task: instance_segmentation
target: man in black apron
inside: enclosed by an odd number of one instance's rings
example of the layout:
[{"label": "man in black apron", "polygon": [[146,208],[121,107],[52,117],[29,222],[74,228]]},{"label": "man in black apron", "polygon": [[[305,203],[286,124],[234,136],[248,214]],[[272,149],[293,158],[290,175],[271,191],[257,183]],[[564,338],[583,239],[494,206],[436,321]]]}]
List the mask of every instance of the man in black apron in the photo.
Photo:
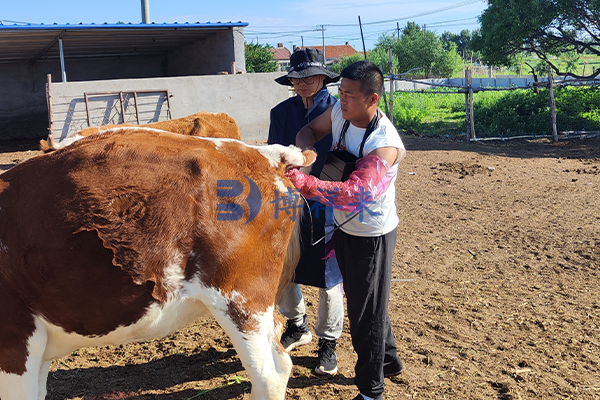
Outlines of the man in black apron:
[{"label": "man in black apron", "polygon": [[[335,257],[327,257],[332,251],[331,234],[314,246],[310,244],[313,237],[316,240],[326,235],[326,230],[332,231],[332,212],[328,213],[329,223],[326,223],[326,209],[321,203],[311,201],[305,208],[301,226],[302,242],[301,259],[296,269],[294,282],[287,286],[279,303],[280,311],[287,319],[286,328],[281,338],[282,344],[287,351],[310,342],[312,335],[307,323],[306,310],[300,284],[319,287],[319,305],[317,319],[314,330],[319,339],[318,346],[318,357],[315,374],[332,375],[337,372],[336,343],[342,332],[344,313],[343,296],[341,286],[342,277]],[[290,61],[291,66],[288,74],[276,79],[277,83],[293,87],[297,95],[282,102],[272,109],[268,143],[286,145],[295,144],[296,133],[305,125],[326,111],[337,99],[329,94],[326,84],[337,81],[340,77],[325,68],[323,54],[315,49],[308,48],[296,50],[291,56]],[[311,170],[312,175],[319,176],[325,157],[331,146],[331,135],[315,146],[318,157]]]}]

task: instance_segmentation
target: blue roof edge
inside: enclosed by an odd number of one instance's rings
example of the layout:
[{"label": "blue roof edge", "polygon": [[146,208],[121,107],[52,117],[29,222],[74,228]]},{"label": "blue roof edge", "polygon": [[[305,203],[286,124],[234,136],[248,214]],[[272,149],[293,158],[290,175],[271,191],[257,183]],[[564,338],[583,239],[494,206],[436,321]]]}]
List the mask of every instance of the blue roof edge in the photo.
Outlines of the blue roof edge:
[{"label": "blue roof edge", "polygon": [[16,24],[6,25],[0,22],[0,29],[21,29],[25,30],[36,29],[45,29],[49,30],[62,29],[91,29],[114,28],[179,28],[202,27],[210,28],[211,27],[244,27],[249,25],[249,23],[240,21],[236,22],[219,22],[213,23],[209,22],[203,23],[198,22],[192,23],[187,22],[183,23],[151,23],[147,24],[141,23],[134,24],[130,22],[122,24],[114,23],[104,23],[98,24],[94,23],[86,24],[81,23],[75,24],[59,24],[55,23],[51,24]]}]

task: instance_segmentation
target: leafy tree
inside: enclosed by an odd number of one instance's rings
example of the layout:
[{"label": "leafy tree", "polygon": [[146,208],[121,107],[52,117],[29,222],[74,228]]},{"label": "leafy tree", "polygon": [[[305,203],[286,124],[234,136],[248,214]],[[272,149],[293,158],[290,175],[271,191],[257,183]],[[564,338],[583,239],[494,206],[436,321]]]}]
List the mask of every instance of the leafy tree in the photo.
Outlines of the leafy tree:
[{"label": "leafy tree", "polygon": [[388,51],[392,47],[393,59],[393,69],[397,72],[402,73],[418,68],[412,75],[448,77],[463,67],[462,59],[457,52],[455,43],[449,43],[445,49],[443,40],[433,32],[422,30],[420,26],[413,22],[408,22],[399,39],[392,35],[381,35],[374,50],[369,53],[368,58],[376,64],[381,65],[385,74],[390,73],[388,66],[389,58]]},{"label": "leafy tree", "polygon": [[270,50],[271,46],[267,44],[263,46],[258,43],[245,43],[245,60],[247,72],[276,72],[278,62],[274,60],[273,55]]},{"label": "leafy tree", "polygon": [[380,36],[375,48],[367,53],[367,58],[374,63],[382,68],[382,72],[386,75],[398,71],[398,61],[396,56],[392,55],[392,65],[393,71],[389,71],[389,49],[394,47],[394,45],[398,39],[393,35],[389,35],[384,33],[384,34]]},{"label": "leafy tree", "polygon": [[[515,65],[516,56],[522,53],[533,54],[550,66],[556,75],[583,77],[560,67],[560,60],[555,57],[574,52],[578,54],[588,53],[600,55],[600,0],[488,0],[489,6],[480,17],[481,31],[474,39],[474,47],[482,52],[482,60],[490,65]],[[600,74],[599,70],[585,78],[592,78]]]},{"label": "leafy tree", "polygon": [[399,72],[405,72],[417,68],[421,68],[418,73],[423,74],[427,77],[433,76],[448,77],[462,68],[462,60],[456,50],[456,44],[450,43],[448,47],[445,51],[443,41],[434,32],[421,30],[421,26],[409,21],[399,40],[396,40],[393,45],[393,53],[397,58]]},{"label": "leafy tree", "polygon": [[363,60],[365,58],[364,57],[363,53],[356,53],[356,54],[349,56],[343,56],[339,61],[335,63],[330,66],[330,70],[338,74],[346,67],[351,64],[357,61]]},{"label": "leafy tree", "polygon": [[456,34],[446,31],[441,35],[441,39],[443,43],[444,50],[450,50],[450,43],[455,43],[457,52],[462,56],[464,60],[471,60],[474,58],[480,58],[479,54],[474,52],[472,45],[473,36],[479,34],[479,30],[475,30],[471,32],[467,29],[462,29],[460,34]]}]

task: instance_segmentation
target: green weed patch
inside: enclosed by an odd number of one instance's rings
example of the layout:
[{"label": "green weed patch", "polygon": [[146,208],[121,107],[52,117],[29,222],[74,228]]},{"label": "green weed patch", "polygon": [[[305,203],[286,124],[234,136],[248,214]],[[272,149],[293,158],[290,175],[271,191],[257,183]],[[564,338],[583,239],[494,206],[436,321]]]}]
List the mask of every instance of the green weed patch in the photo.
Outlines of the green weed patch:
[{"label": "green weed patch", "polygon": [[[479,92],[474,95],[474,110],[475,130],[477,137],[507,137],[525,135],[547,135],[551,133],[549,97],[548,89],[541,89],[537,94],[527,88],[523,90]],[[447,135],[456,136],[465,132],[465,94],[395,92],[394,98],[394,123],[399,130],[416,132],[424,135],[437,136]],[[559,131],[599,130],[600,126],[600,87],[565,87],[554,89],[557,113],[557,127]]]}]

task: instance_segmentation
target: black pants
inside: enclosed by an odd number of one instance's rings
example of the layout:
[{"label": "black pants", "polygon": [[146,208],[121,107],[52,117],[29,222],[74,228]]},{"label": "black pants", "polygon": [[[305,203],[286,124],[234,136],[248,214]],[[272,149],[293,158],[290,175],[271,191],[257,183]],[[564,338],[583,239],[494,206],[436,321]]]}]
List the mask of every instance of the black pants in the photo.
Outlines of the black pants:
[{"label": "black pants", "polygon": [[361,394],[374,398],[382,394],[384,390],[383,366],[398,361],[395,339],[392,332],[388,309],[393,254],[396,242],[396,230],[382,236],[374,237],[356,237],[338,230],[334,234],[336,256],[342,273],[344,290],[347,300],[347,310],[353,347],[359,357],[355,369],[355,383]]}]

